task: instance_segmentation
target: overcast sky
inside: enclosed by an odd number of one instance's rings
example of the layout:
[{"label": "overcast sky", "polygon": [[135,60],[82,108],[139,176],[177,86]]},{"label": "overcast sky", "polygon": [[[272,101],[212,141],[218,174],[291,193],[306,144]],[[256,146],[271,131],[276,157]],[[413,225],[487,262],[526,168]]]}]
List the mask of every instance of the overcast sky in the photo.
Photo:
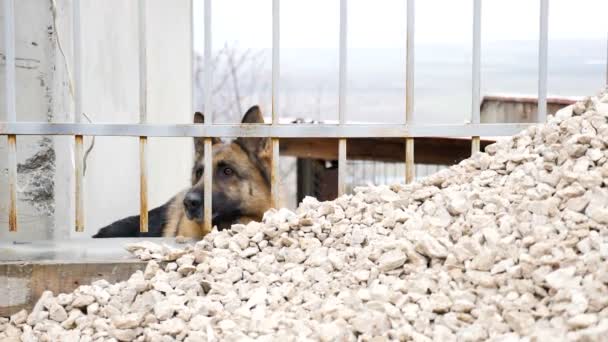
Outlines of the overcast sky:
[{"label": "overcast sky", "polygon": [[[281,0],[281,48],[338,48],[339,0]],[[352,48],[378,48],[403,47],[405,39],[406,0],[349,0],[348,23],[348,46]],[[241,46],[255,48],[270,48],[272,40],[272,0],[216,0],[212,2],[213,22],[213,48],[219,48],[227,41],[231,42],[238,41]],[[418,0],[416,4],[416,38],[418,43],[466,43],[471,41],[472,29],[472,0]],[[606,39],[608,31],[608,0],[550,0],[550,39]],[[532,40],[538,37],[539,0],[483,0],[482,40],[486,41],[505,40]],[[203,0],[195,0],[195,48],[202,52],[203,42]]]}]

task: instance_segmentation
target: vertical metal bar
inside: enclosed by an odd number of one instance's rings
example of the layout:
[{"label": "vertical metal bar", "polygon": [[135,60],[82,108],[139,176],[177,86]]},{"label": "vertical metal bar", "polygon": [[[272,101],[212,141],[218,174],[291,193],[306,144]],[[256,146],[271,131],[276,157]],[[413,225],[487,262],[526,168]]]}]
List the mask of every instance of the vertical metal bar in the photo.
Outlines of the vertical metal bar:
[{"label": "vertical metal bar", "polygon": [[271,204],[273,208],[278,208],[281,206],[280,197],[280,158],[280,147],[278,138],[272,138],[271,141],[272,154],[271,177]]},{"label": "vertical metal bar", "polygon": [[[16,122],[16,82],[15,59],[15,51],[14,0],[4,0],[5,25],[4,30],[4,35],[6,64],[5,75],[6,101],[5,99],[7,117],[5,118],[9,122]],[[16,149],[16,135],[8,135],[8,170],[9,214],[9,231],[13,232],[17,231],[17,198],[16,194],[17,176]]]},{"label": "vertical metal bar", "polygon": [[84,232],[84,205],[83,182],[83,135],[76,135],[75,138],[75,192],[76,206],[75,227],[77,232]]},{"label": "vertical metal bar", "polygon": [[[280,64],[280,7],[279,0],[273,0],[272,11],[272,28],[273,32],[272,39],[272,125],[278,125],[279,117],[279,86]],[[280,167],[280,152],[279,154],[280,147],[279,138],[271,138],[272,147],[271,184],[271,201],[272,207],[277,208],[280,206]]]},{"label": "vertical metal bar", "polygon": [[[414,92],[415,60],[415,0],[407,0],[407,19],[406,68],[406,124],[410,124],[413,120],[414,104]],[[411,183],[414,179],[415,174],[414,167],[414,138],[406,138],[405,142],[406,146],[405,150],[406,154],[405,159],[405,173],[406,183]]]},{"label": "vertical metal bar", "polygon": [[346,139],[339,139],[339,145],[338,176],[338,196],[342,196],[346,191],[347,164],[347,143]]},{"label": "vertical metal bar", "polygon": [[[473,5],[474,8],[473,12],[473,45],[472,68],[472,112],[471,123],[476,124],[480,123],[481,86],[481,17],[482,11],[481,4],[481,0],[474,0]],[[472,136],[471,153],[472,155],[480,151],[480,136]]]},{"label": "vertical metal bar", "polygon": [[74,120],[77,124],[81,122],[82,108],[82,100],[81,93],[82,95],[81,69],[81,19],[80,0],[73,0],[73,12],[72,16],[73,24],[73,48],[74,70],[74,93],[75,115]]},{"label": "vertical metal bar", "polygon": [[480,140],[480,136],[473,136],[471,142],[471,155],[473,155],[476,153],[480,152],[481,148]]},{"label": "vertical metal bar", "polygon": [[539,67],[538,82],[538,117],[537,115],[538,122],[542,123],[546,121],[547,111],[547,86],[548,50],[548,24],[549,4],[549,0],[540,0],[540,26],[539,49],[539,62],[538,69]]},{"label": "vertical metal bar", "polygon": [[[74,119],[75,123],[80,123],[82,114],[82,96],[81,65],[81,35],[80,0],[74,0],[73,5],[73,13],[72,17],[73,23],[73,48],[74,70]],[[84,232],[84,205],[83,182],[83,135],[75,135],[75,189],[75,228],[77,232]]]},{"label": "vertical metal bar", "polygon": [[[213,118],[212,111],[212,105],[211,101],[212,95],[212,43],[211,0],[204,0],[204,56],[205,60],[204,73],[204,91],[205,125],[212,125]],[[212,157],[212,138],[204,138],[204,196],[203,229],[204,233],[210,232],[212,228],[212,176],[213,172]]]},{"label": "vertical metal bar", "polygon": [[[348,0],[340,0],[340,20],[339,53],[339,124],[343,126],[346,122],[346,94],[347,72],[347,29],[348,9],[347,11]],[[344,195],[346,187],[345,185],[347,166],[347,143],[346,139],[339,139],[338,164],[338,196]]]},{"label": "vertical metal bar", "polygon": [[280,59],[280,7],[279,0],[273,0],[272,13],[272,63],[272,124],[278,124],[279,96]]},{"label": "vertical metal bar", "polygon": [[[140,123],[143,124],[147,123],[147,27],[146,4],[146,0],[138,0],[139,7],[138,14],[139,44],[139,91]],[[148,232],[148,190],[147,167],[147,137],[142,135],[139,139],[140,147],[139,151],[140,167],[140,232]]]},{"label": "vertical metal bar", "polygon": [[17,201],[16,192],[17,172],[16,163],[16,135],[8,135],[8,168],[9,172],[8,176],[9,188],[9,231],[13,232],[17,232],[17,209],[16,205]]},{"label": "vertical metal bar", "polygon": [[194,63],[195,59],[194,38],[194,6],[193,1],[195,0],[190,0],[189,4],[190,22],[190,52],[189,75],[189,102],[190,106],[188,107],[190,117],[195,113],[194,108]]},{"label": "vertical metal bar", "polygon": [[213,215],[212,208],[212,176],[213,172],[212,157],[212,138],[205,138],[204,141],[204,176],[203,174],[204,180],[204,208],[203,217],[204,215],[203,229],[204,233],[210,232],[212,228],[212,219]]},{"label": "vertical metal bar", "polygon": [[347,48],[348,8],[347,10],[348,0],[340,0],[340,20],[339,53],[339,124],[345,124],[346,120],[346,93],[347,71]]},{"label": "vertical metal bar", "polygon": [[16,78],[15,71],[15,38],[14,15],[14,0],[4,0],[5,24],[4,31],[6,66],[5,86],[6,88],[6,104],[7,122],[16,122],[16,97],[15,82]]},{"label": "vertical metal bar", "polygon": [[415,177],[414,151],[414,143],[413,139],[406,139],[405,158],[405,163],[406,183],[410,183],[414,181]]},{"label": "vertical metal bar", "polygon": [[139,155],[140,163],[140,232],[148,232],[148,188],[147,165],[147,137],[140,137],[139,141],[140,143]]},{"label": "vertical metal bar", "polygon": [[147,27],[146,4],[146,0],[138,0],[138,28],[139,50],[139,115],[140,123],[145,124],[147,121]]},{"label": "vertical metal bar", "polygon": [[205,89],[204,90],[204,98],[205,120],[204,124],[208,125],[212,123],[211,98],[212,98],[212,59],[212,35],[211,28],[212,30],[211,13],[211,0],[204,0],[204,71],[203,80]]}]

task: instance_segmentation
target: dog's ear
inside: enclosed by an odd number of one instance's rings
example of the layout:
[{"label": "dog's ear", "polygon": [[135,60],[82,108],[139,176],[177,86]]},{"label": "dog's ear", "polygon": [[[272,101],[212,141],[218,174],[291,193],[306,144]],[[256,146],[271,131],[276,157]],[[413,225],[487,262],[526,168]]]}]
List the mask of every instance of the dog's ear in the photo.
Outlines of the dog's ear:
[{"label": "dog's ear", "polygon": [[[194,141],[195,151],[197,158],[197,159],[202,158],[202,157],[204,153],[204,138],[200,137],[193,137]],[[204,115],[200,112],[196,112],[193,118],[193,122],[196,124],[203,124],[204,122]],[[218,138],[212,138],[212,143],[213,145],[218,143],[222,140]]]},{"label": "dog's ear", "polygon": [[264,119],[261,113],[259,106],[255,105],[248,109],[246,113],[244,115],[242,119],[242,123],[251,124],[262,124],[264,123]]},{"label": "dog's ear", "polygon": [[[238,137],[237,141],[243,148],[257,156],[262,158],[266,157],[266,153],[270,156],[270,138],[244,138]],[[264,124],[264,119],[261,113],[260,109],[257,105],[250,108],[244,115],[241,122],[244,124]]]},{"label": "dog's ear", "polygon": [[195,124],[200,124],[204,123],[204,115],[200,112],[195,112],[194,116],[193,121]]}]

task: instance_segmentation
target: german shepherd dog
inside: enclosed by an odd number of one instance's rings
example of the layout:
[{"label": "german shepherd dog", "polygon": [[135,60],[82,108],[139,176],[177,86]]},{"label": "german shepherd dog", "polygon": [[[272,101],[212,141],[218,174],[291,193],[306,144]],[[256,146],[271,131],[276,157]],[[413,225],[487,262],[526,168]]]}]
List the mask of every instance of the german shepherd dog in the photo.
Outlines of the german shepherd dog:
[{"label": "german shepherd dog", "polygon": [[[214,137],[212,144],[213,185],[212,194],[212,224],[220,229],[225,229],[236,223],[247,223],[253,220],[260,221],[263,215],[270,207],[270,171],[271,155],[270,138],[238,138],[230,142],[224,142]],[[195,137],[194,141],[195,151],[195,161],[192,170],[191,187],[180,192],[163,205],[149,211],[149,228],[147,233],[139,233],[139,215],[127,217],[100,229],[94,238],[122,237],[167,237],[180,236],[200,238],[210,232],[203,230],[203,200],[204,196],[203,171],[204,138]],[[264,123],[258,106],[253,106],[243,115],[242,124]],[[204,117],[198,111],[194,116],[194,123],[204,123]]]}]

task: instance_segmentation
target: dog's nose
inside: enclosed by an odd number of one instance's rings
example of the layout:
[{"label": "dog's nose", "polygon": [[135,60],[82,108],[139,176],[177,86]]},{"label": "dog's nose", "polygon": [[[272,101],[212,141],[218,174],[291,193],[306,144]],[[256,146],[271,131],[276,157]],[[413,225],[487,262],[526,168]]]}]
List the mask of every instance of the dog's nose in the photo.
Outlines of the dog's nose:
[{"label": "dog's nose", "polygon": [[185,195],[183,202],[185,207],[188,212],[193,213],[201,209],[203,201],[202,195],[200,193],[194,192],[190,192]]}]

